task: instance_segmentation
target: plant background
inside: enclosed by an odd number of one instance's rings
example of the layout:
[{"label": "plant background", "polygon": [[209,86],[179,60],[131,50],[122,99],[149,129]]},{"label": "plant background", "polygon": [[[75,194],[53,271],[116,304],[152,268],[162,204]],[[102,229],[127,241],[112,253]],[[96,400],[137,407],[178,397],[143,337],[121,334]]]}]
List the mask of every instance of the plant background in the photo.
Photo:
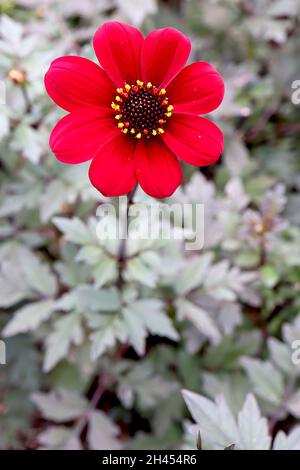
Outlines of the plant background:
[{"label": "plant background", "polygon": [[[84,449],[161,449],[196,448],[196,434],[200,428],[204,448],[221,449],[233,443],[241,449],[300,449],[300,370],[291,360],[293,340],[300,339],[300,204],[299,107],[291,102],[293,80],[300,79],[299,0],[185,0],[179,1],[132,0],[0,0],[0,77],[6,91],[6,101],[0,105],[0,309],[1,335],[7,346],[7,365],[0,365],[0,449]],[[87,175],[87,165],[68,166],[58,163],[48,148],[48,135],[63,112],[50,101],[43,88],[43,76],[51,60],[61,55],[77,54],[94,59],[90,40],[96,28],[109,19],[120,19],[142,28],[145,33],[157,27],[176,26],[191,37],[193,47],[190,61],[203,60],[213,63],[226,79],[225,103],[211,116],[225,132],[225,153],[217,165],[201,170],[185,167],[185,183],[169,201],[205,203],[205,248],[199,252],[186,252],[179,241],[128,243],[123,290],[117,288],[119,241],[101,244],[95,235],[95,211],[104,198],[91,187]],[[13,80],[12,70],[18,70],[27,79],[23,85]],[[151,200],[138,191],[136,200]]]}]

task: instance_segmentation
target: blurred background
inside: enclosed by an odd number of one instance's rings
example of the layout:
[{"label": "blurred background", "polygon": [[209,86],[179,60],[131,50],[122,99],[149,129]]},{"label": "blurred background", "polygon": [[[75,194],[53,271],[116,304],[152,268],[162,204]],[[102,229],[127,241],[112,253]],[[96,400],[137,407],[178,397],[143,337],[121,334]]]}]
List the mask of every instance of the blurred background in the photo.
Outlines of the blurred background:
[{"label": "blurred background", "polygon": [[[300,449],[300,377],[296,341],[300,339],[300,158],[299,154],[300,64],[300,0],[289,0],[0,0],[0,323],[1,329],[0,402],[0,449],[165,449],[196,448],[196,435],[200,429],[204,448],[220,449],[234,443],[237,448]],[[132,244],[124,268],[125,288],[118,289],[118,240],[102,245],[95,235],[95,208],[105,200],[88,182],[88,164],[69,166],[57,162],[47,143],[52,127],[64,113],[46,95],[42,79],[52,59],[64,55],[79,55],[95,60],[90,40],[100,24],[114,18],[140,27],[145,34],[156,28],[170,26],[180,29],[193,41],[190,61],[210,61],[225,78],[226,92],[223,104],[210,116],[225,133],[225,151],[217,165],[199,169],[184,167],[184,183],[169,201],[205,204],[205,245],[202,251],[186,252],[181,242],[168,240]],[[135,200],[151,200],[139,191]]]}]

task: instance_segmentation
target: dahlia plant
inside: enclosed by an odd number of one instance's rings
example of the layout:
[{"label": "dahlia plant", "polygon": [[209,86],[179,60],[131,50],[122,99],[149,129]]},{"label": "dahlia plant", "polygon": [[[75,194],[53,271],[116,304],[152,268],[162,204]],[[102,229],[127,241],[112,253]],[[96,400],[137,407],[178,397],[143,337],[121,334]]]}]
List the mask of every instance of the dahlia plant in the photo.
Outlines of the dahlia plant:
[{"label": "dahlia plant", "polygon": [[[0,449],[300,449],[299,408],[300,271],[299,166],[298,147],[299,111],[290,94],[297,88],[299,36],[297,2],[216,0],[212,2],[143,0],[17,0],[0,2],[0,257]],[[134,225],[128,223],[128,236],[99,237],[99,216],[105,208],[114,209],[117,217],[108,224],[133,222],[138,207],[156,208],[164,206],[164,213],[156,212],[150,226],[156,229],[174,207],[187,208],[184,226],[173,218],[169,237],[134,239]],[[194,227],[194,213],[203,204],[204,245],[187,250],[186,241]],[[140,228],[146,226],[141,215]]]}]

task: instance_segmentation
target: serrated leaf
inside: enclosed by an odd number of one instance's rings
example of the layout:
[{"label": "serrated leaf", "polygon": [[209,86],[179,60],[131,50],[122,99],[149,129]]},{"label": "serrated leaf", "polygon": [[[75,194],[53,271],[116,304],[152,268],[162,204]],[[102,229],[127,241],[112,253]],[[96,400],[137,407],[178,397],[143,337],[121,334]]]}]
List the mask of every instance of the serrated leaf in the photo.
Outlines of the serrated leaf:
[{"label": "serrated leaf", "polygon": [[268,424],[267,419],[262,417],[255,398],[252,394],[248,394],[242,409],[239,413],[238,418],[238,423],[240,439],[239,440],[238,448],[244,450],[267,450],[270,448],[271,440],[268,430]]},{"label": "serrated leaf", "polygon": [[160,300],[156,299],[140,299],[130,304],[130,308],[134,310],[139,316],[147,330],[152,334],[166,337],[176,341],[179,339],[179,336],[168,317],[164,312],[164,304]]},{"label": "serrated leaf", "polygon": [[78,244],[82,245],[86,245],[93,244],[97,243],[96,232],[94,234],[89,226],[85,225],[79,218],[75,217],[71,219],[60,217],[55,217],[53,220],[54,223],[65,236],[68,241]]},{"label": "serrated leaf", "polygon": [[126,334],[124,325],[119,315],[104,315],[106,316],[101,316],[98,320],[99,329],[90,335],[90,339],[92,343],[91,348],[91,356],[92,360],[96,360],[100,356],[108,349],[113,348],[118,340],[122,342],[126,341]]},{"label": "serrated leaf", "polygon": [[120,293],[118,291],[115,287],[104,289],[97,289],[88,285],[82,285],[77,288],[64,295],[58,300],[56,305],[58,310],[59,309],[66,311],[73,309],[82,312],[86,310],[97,311],[116,311],[120,309],[121,305]]},{"label": "serrated leaf", "polygon": [[54,309],[55,304],[54,300],[46,300],[44,301],[40,301],[29,304],[17,311],[14,315],[13,319],[8,322],[3,331],[3,336],[10,336],[32,330],[36,329],[40,324],[49,318]]},{"label": "serrated leaf", "polygon": [[48,265],[40,260],[39,257],[30,252],[26,250],[23,254],[22,261],[22,270],[28,283],[32,290],[36,291],[41,294],[47,296],[54,296],[57,291],[57,283],[56,279],[54,275],[51,271]]},{"label": "serrated leaf", "polygon": [[87,409],[87,401],[81,397],[76,393],[64,390],[56,391],[48,393],[32,393],[32,400],[46,419],[56,422],[64,422],[72,420],[82,415]]},{"label": "serrated leaf", "polygon": [[87,245],[82,247],[81,247],[76,257],[76,261],[82,261],[90,265],[98,265],[98,263],[102,260],[104,256],[103,251],[101,247],[96,245]]},{"label": "serrated leaf", "polygon": [[0,276],[0,307],[9,307],[14,304],[25,298],[30,298],[34,297],[21,271],[15,265],[14,260],[10,261],[6,261],[2,262]]},{"label": "serrated leaf", "polygon": [[148,266],[139,258],[135,257],[127,262],[126,270],[124,276],[127,281],[135,281],[145,285],[151,288],[155,287],[157,279],[157,275],[152,268]]},{"label": "serrated leaf", "polygon": [[285,406],[286,408],[294,417],[299,419],[300,417],[300,391],[298,390],[291,396],[286,400]]},{"label": "serrated leaf", "polygon": [[55,179],[47,186],[45,190],[41,196],[40,202],[40,206],[41,218],[42,222],[48,221],[53,215],[58,213],[61,211],[64,204],[66,200],[66,186],[62,180]]},{"label": "serrated leaf", "polygon": [[117,438],[119,431],[118,427],[101,411],[94,411],[89,414],[89,424],[87,438],[90,450],[115,450],[120,448],[120,444]]},{"label": "serrated leaf", "polygon": [[271,358],[273,363],[283,372],[289,376],[291,376],[298,372],[296,367],[292,364],[291,357],[291,351],[289,347],[284,343],[275,338],[269,337],[267,342],[270,353]]},{"label": "serrated leaf", "polygon": [[147,336],[147,332],[142,320],[137,312],[136,312],[130,308],[125,307],[122,311],[122,314],[125,321],[125,326],[128,336],[130,343],[139,355],[143,355],[145,351],[145,340]]},{"label": "serrated leaf", "polygon": [[106,257],[95,267],[94,272],[94,278],[96,287],[99,288],[103,287],[106,284],[116,279],[118,270],[117,269],[117,265],[116,261],[112,258]]},{"label": "serrated leaf", "polygon": [[288,435],[284,432],[280,431],[276,434],[273,445],[273,450],[300,450],[300,426],[297,426],[291,430]]},{"label": "serrated leaf", "polygon": [[269,435],[267,419],[262,417],[256,401],[253,395],[248,394],[236,421],[236,419],[229,408],[224,396],[218,395],[214,402],[202,396],[186,390],[184,390],[183,395],[190,412],[198,425],[191,428],[191,432],[196,432],[200,429],[202,438],[205,444],[214,449],[223,449],[230,445],[234,445],[235,448],[241,450],[266,450],[270,448],[271,440],[271,436]]},{"label": "serrated leaf", "polygon": [[190,321],[199,331],[207,337],[214,343],[218,343],[221,339],[221,335],[214,320],[210,316],[208,312],[196,305],[187,300],[183,299],[176,300],[176,305],[178,310],[178,314],[180,319],[186,319]]},{"label": "serrated leaf", "polygon": [[183,397],[190,412],[194,419],[200,426],[201,435],[203,440],[215,446],[223,449],[230,444],[238,442],[238,429],[233,415],[225,401],[224,397],[219,396],[216,403],[202,396],[186,390],[183,390]]},{"label": "serrated leaf", "polygon": [[264,362],[260,360],[245,357],[241,359],[241,364],[245,369],[253,385],[255,393],[267,401],[276,405],[278,405],[282,402],[284,391],[284,385],[282,376],[278,370],[269,362]]},{"label": "serrated leaf", "polygon": [[54,324],[54,332],[49,335],[46,341],[46,350],[43,369],[46,373],[50,370],[62,359],[67,355],[69,347],[72,342],[78,343],[81,339],[82,335],[80,323],[80,316],[76,313],[72,313],[65,315]]},{"label": "serrated leaf", "polygon": [[203,281],[208,268],[212,260],[212,253],[207,253],[202,256],[196,257],[188,261],[187,265],[185,267],[177,277],[175,286],[176,290],[179,295],[183,295],[200,286]]},{"label": "serrated leaf", "polygon": [[54,450],[64,448],[65,443],[69,437],[71,431],[67,428],[62,426],[49,426],[46,430],[39,434],[38,439],[39,443],[41,444],[43,449]]}]

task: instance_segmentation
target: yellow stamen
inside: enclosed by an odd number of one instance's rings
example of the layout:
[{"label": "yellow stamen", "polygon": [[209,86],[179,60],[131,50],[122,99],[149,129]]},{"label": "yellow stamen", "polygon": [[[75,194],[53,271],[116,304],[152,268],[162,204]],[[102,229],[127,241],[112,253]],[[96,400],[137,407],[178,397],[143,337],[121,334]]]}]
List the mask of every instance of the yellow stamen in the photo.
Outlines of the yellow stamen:
[{"label": "yellow stamen", "polygon": [[154,128],[152,131],[152,135],[155,136],[157,135],[157,132]]},{"label": "yellow stamen", "polygon": [[125,134],[127,134],[128,133],[128,129],[126,128],[121,131]]},{"label": "yellow stamen", "polygon": [[157,129],[160,134],[164,134],[165,131],[161,128],[159,128]]},{"label": "yellow stamen", "polygon": [[124,123],[123,122],[119,122],[121,123],[118,123],[118,128],[123,128],[124,127]]},{"label": "yellow stamen", "polygon": [[131,87],[128,83],[127,85],[126,83],[125,88],[127,92],[130,91]]},{"label": "yellow stamen", "polygon": [[138,133],[136,136],[137,139],[141,139],[142,135],[141,133]]},{"label": "yellow stamen", "polygon": [[116,119],[118,120],[121,119],[122,115],[120,114],[118,115],[116,115],[115,118]]},{"label": "yellow stamen", "polygon": [[165,89],[161,89],[159,93],[159,95],[163,95],[166,94],[166,90]]},{"label": "yellow stamen", "polygon": [[121,102],[123,101],[121,97],[120,96],[116,96],[115,99],[116,101]]},{"label": "yellow stamen", "polygon": [[111,105],[111,106],[115,111],[119,111],[120,109],[120,107],[121,106],[117,105],[113,102]]},{"label": "yellow stamen", "polygon": [[117,92],[120,94],[123,93],[123,88],[117,88]]},{"label": "yellow stamen", "polygon": [[139,87],[143,87],[143,83],[144,84],[142,81],[138,80],[136,82]]},{"label": "yellow stamen", "polygon": [[148,82],[146,86],[148,90],[149,89],[153,87],[151,86],[153,86],[151,82]]},{"label": "yellow stamen", "polygon": [[131,134],[135,134],[135,130],[133,127],[130,131]]},{"label": "yellow stamen", "polygon": [[168,113],[169,112],[173,110],[175,108],[171,105],[170,104],[167,108]]},{"label": "yellow stamen", "polygon": [[172,113],[170,112],[168,112],[164,114],[168,117],[171,117],[172,115]]}]

